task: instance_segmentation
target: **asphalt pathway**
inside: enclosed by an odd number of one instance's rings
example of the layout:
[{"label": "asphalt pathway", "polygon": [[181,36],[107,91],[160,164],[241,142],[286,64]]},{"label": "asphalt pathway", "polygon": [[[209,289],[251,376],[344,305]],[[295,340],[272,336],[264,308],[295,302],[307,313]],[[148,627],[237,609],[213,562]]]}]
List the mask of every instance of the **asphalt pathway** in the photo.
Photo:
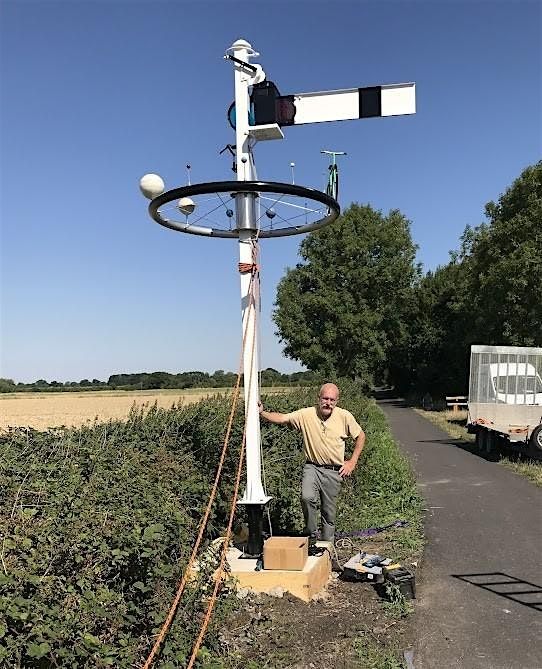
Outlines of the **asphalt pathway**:
[{"label": "asphalt pathway", "polygon": [[461,447],[448,435],[398,400],[383,400],[378,402],[387,417],[396,440],[413,465],[420,490],[426,502],[426,550],[417,578],[417,642],[414,654],[414,669],[542,669],[542,489],[504,467]]}]

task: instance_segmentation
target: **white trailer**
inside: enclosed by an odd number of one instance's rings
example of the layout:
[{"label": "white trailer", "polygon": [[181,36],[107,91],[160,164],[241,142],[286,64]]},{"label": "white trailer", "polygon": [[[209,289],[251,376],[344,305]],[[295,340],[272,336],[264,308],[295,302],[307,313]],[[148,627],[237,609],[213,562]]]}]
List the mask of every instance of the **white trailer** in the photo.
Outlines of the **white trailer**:
[{"label": "white trailer", "polygon": [[528,347],[472,345],[471,350],[467,426],[470,433],[475,433],[477,447],[485,452],[490,453],[500,447],[513,448],[542,459],[542,348]]}]

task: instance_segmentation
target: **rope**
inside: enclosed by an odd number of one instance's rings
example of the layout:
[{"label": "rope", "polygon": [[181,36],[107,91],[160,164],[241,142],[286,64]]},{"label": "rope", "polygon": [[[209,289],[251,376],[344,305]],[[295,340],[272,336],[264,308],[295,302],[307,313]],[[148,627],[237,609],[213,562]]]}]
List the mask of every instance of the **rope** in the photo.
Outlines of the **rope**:
[{"label": "rope", "polygon": [[245,425],[240,453],[234,492],[226,534],[223,540],[219,567],[215,575],[215,584],[202,625],[200,632],[193,648],[192,653],[187,669],[192,669],[194,663],[206,633],[217,598],[218,590],[222,582],[227,551],[232,532],[232,528],[239,488],[246,442],[246,427]]},{"label": "rope", "polygon": [[259,266],[255,263],[241,263],[241,261],[238,265],[239,271],[242,274],[252,273],[253,276],[259,272]]},{"label": "rope", "polygon": [[[203,518],[200,524],[198,535],[184,573],[165,621],[151,650],[142,668],[149,669],[171,625],[187,582],[189,574],[195,560],[211,510],[217,492],[218,486],[224,463],[239,395],[245,344],[248,331],[248,326],[244,333],[238,374],[232,397],[232,403],[222,450],[214,482]],[[250,280],[249,293],[252,292],[252,285],[254,281],[254,273]]]}]

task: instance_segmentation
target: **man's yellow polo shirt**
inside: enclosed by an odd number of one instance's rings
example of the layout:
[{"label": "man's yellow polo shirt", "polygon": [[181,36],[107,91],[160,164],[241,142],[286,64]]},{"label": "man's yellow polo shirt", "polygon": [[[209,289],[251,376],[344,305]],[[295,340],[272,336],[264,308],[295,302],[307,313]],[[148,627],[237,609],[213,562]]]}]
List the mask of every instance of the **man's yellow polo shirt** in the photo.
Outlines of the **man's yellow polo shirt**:
[{"label": "man's yellow polo shirt", "polygon": [[313,406],[300,409],[286,415],[288,424],[302,433],[304,445],[304,452],[307,460],[320,464],[329,464],[340,465],[344,464],[345,442],[348,437],[355,439],[361,434],[362,429],[350,412],[339,407],[335,407],[327,420],[321,419],[317,412],[317,408]]}]

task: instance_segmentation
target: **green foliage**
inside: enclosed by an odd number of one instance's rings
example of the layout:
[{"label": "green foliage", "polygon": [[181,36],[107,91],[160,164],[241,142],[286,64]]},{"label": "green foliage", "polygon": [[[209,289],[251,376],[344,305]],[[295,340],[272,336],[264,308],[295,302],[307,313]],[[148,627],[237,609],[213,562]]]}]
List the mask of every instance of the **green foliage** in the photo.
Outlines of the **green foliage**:
[{"label": "green foliage", "polygon": [[[0,639],[0,666],[33,668],[132,667],[141,664],[166,616],[195,539],[196,532],[215,473],[229,411],[228,398],[218,397],[200,403],[165,410],[154,407],[147,414],[134,410],[126,423],[114,422],[82,428],[40,432],[29,429],[14,429],[0,436]],[[352,480],[345,484],[338,515],[339,529],[349,530],[384,523],[401,516],[410,519],[415,529],[420,506],[411,473],[390,439],[384,419],[374,404],[360,396],[358,387],[344,381],[341,405],[353,411],[367,430],[368,444]],[[262,426],[263,450],[275,532],[299,531],[302,526],[299,491],[302,457],[298,434],[282,426]],[[198,633],[213,563],[204,568],[198,581],[186,591],[156,666],[163,669],[183,666]],[[234,423],[222,482],[205,537],[207,543],[224,531],[232,493],[234,474],[242,437],[243,411],[241,406]],[[222,667],[216,633],[236,602],[225,590],[220,597],[198,666]],[[268,396],[268,405],[287,412],[314,401],[316,390]]]},{"label": "green foliage", "polygon": [[[0,379],[0,392],[18,392],[25,391],[34,392],[83,391],[110,389],[131,391],[138,390],[203,388],[233,388],[237,380],[237,373],[216,370],[212,375],[206,372],[194,371],[172,374],[165,372],[122,374],[111,375],[106,383],[97,379],[63,383],[56,381],[48,382],[42,379],[32,383],[20,383],[16,384],[10,379]],[[309,371],[302,371],[289,374],[284,374],[272,368],[261,371],[261,381],[263,386],[286,386],[290,385],[305,386],[309,385],[315,381],[314,373]]]},{"label": "green foliage", "polygon": [[386,647],[373,636],[367,632],[358,637],[354,642],[354,646],[361,661],[363,669],[404,669],[405,665],[400,656],[400,652]]},{"label": "green foliage", "polygon": [[486,214],[490,223],[481,226],[475,231],[466,248],[466,255],[469,289],[476,287],[475,297],[471,312],[473,316],[472,331],[475,336],[484,335],[486,344],[498,343],[527,346],[542,345],[542,161],[525,170],[499,200],[497,204],[491,202],[486,205]]},{"label": "green foliage", "polygon": [[12,379],[0,378],[0,393],[6,393],[13,392],[16,390],[16,386],[13,380]]},{"label": "green foliage", "polygon": [[389,601],[384,603],[384,611],[391,617],[398,618],[402,618],[413,613],[414,609],[411,601],[405,598],[398,585],[386,581],[385,586],[386,593]]},{"label": "green foliage", "polygon": [[[134,412],[126,424],[114,423],[78,430],[39,432],[17,429],[2,437],[0,530],[3,537],[0,574],[0,607],[3,637],[0,649],[0,665],[9,659],[13,666],[36,667],[133,667],[142,659],[164,618],[189,555],[216,464],[217,435],[224,427],[223,416],[215,412],[215,441],[206,456],[208,464],[202,467],[203,455],[194,449],[191,432],[203,406],[189,410],[153,411],[146,417]],[[200,585],[187,591],[161,658],[177,664],[187,654],[199,628],[199,614],[202,609],[202,588],[207,574],[203,573]],[[215,508],[208,538],[223,528],[231,490],[223,491]],[[212,647],[215,633],[212,629],[207,641]]]},{"label": "green foliage", "polygon": [[468,293],[464,266],[456,259],[445,266],[438,268],[421,279],[416,289],[416,298],[412,306],[409,324],[409,336],[402,346],[394,350],[390,358],[391,375],[396,387],[406,394],[414,390],[422,394],[429,392],[442,395],[458,392],[465,392],[468,376],[468,357],[470,352],[466,340],[472,316],[465,306],[465,297]]},{"label": "green foliage", "polygon": [[359,380],[367,387],[375,380],[380,381],[384,375],[390,351],[403,343],[412,287],[418,273],[414,263],[416,249],[411,238],[408,220],[396,209],[386,216],[370,207],[353,204],[335,224],[309,235],[301,242],[300,252],[303,262],[288,271],[279,284],[274,318],[286,355],[325,376],[337,375]]},{"label": "green foliage", "polygon": [[474,343],[529,346],[542,345],[542,182],[542,161],[524,170],[496,203],[490,202],[486,205],[487,222],[474,229],[467,227],[461,240],[460,251],[453,253],[449,264],[427,274],[417,287],[407,344],[397,350],[392,363],[394,379],[403,392],[414,391],[420,394],[428,392],[441,395],[467,392],[470,345]]}]

